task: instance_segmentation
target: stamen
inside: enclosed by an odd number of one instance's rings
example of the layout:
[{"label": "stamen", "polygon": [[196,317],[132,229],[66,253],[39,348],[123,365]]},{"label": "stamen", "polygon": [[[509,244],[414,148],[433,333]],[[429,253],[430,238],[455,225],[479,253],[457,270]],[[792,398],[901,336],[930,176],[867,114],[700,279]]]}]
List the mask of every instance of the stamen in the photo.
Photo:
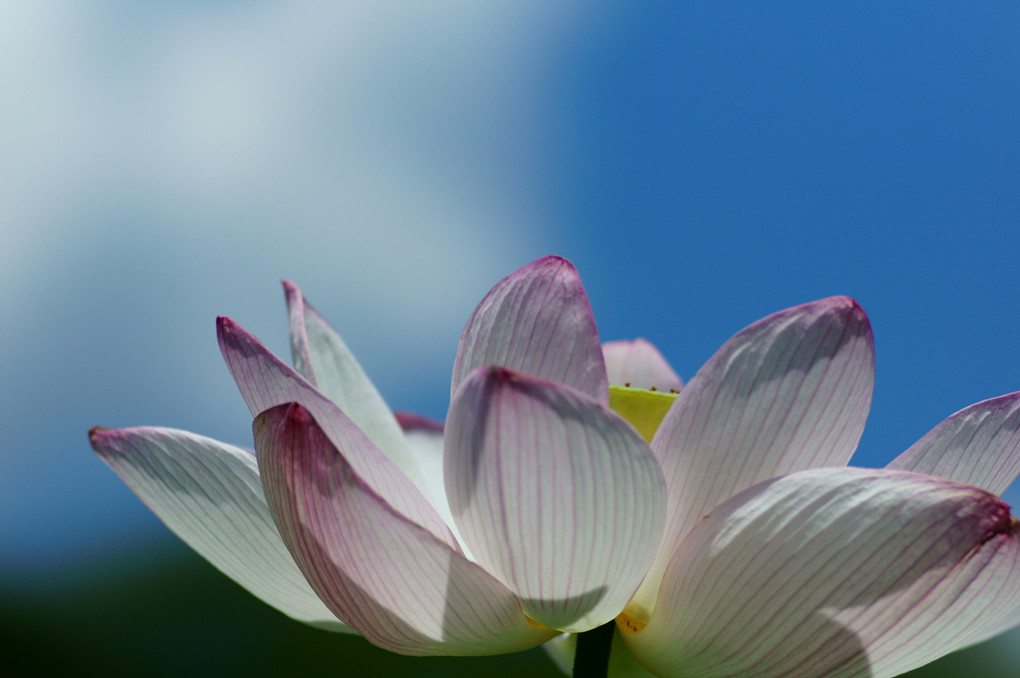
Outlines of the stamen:
[{"label": "stamen", "polygon": [[621,613],[616,619],[620,629],[627,632],[637,633],[643,630],[647,626],[647,622],[639,621],[630,617],[625,613]]}]

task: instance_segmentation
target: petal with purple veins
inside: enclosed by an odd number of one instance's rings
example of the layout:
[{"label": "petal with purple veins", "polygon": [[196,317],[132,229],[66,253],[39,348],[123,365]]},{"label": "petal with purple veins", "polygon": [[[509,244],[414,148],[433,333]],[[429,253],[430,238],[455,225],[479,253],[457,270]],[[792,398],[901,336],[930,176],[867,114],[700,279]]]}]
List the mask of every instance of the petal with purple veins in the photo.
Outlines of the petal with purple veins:
[{"label": "petal with purple veins", "polygon": [[1020,473],[1020,393],[1013,393],[974,404],[950,416],[889,464],[888,468],[929,474],[976,486],[1000,496],[1015,480]]},{"label": "petal with purple veins", "polygon": [[570,386],[601,402],[608,402],[608,385],[602,351],[591,307],[576,270],[568,261],[559,257],[547,256],[523,267],[497,283],[476,308],[462,332],[455,361],[451,386],[451,401],[460,385],[475,368],[493,366],[504,367],[550,381]]},{"label": "petal with purple veins", "polygon": [[548,627],[571,631],[589,630],[615,617],[629,601],[658,546],[664,515],[664,484],[654,456],[636,431],[606,406],[573,389],[502,368],[479,368],[465,380],[451,406],[446,425],[445,480],[452,511],[466,544],[479,562],[522,598],[528,615]]},{"label": "petal with purple veins", "polygon": [[333,444],[308,410],[295,403],[276,406],[258,415],[253,425],[261,477],[269,505],[281,534],[303,574],[328,607],[376,645],[390,651],[414,655],[479,655],[512,652],[538,645],[555,634],[528,621],[519,600],[496,579],[435,536],[396,511],[366,483]]},{"label": "petal with purple veins", "polygon": [[408,412],[396,412],[395,416],[404,433],[408,447],[416,460],[432,496],[437,497],[436,509],[447,523],[461,547],[470,558],[470,551],[466,546],[451,513],[446,493],[443,464],[444,434],[444,426],[442,422]]},{"label": "petal with purple veins", "polygon": [[257,339],[229,318],[219,318],[217,325],[221,350],[228,367],[253,415],[284,403],[297,402],[310,411],[337,449],[341,450],[347,462],[372,489],[383,497],[393,508],[452,546],[457,543],[446,523],[426,496],[428,489],[414,459],[406,449],[399,459],[392,459],[385,454],[333,403],[291,368],[265,348]]},{"label": "petal with purple veins", "polygon": [[212,564],[252,593],[294,619],[333,631],[351,631],[330,612],[312,590],[292,559],[279,534],[266,502],[254,454],[250,451],[180,430],[146,427],[115,430],[98,428],[90,430],[90,441],[95,451],[174,533]]},{"label": "petal with purple veins", "polygon": [[283,281],[289,316],[291,353],[295,369],[322,394],[332,401],[388,456],[395,461],[407,457],[406,443],[392,412],[341,337],[317,311],[305,299],[297,285],[289,281]]},{"label": "petal with purple veins", "polygon": [[952,647],[951,652],[972,645],[980,643],[1020,626],[1020,606],[1018,606],[1010,612],[999,619],[989,620],[984,623],[979,631],[974,635],[961,640]]},{"label": "petal with purple veins", "polygon": [[674,666],[696,675],[823,676],[895,676],[940,657],[1006,615],[1020,603],[1020,531],[1006,504],[984,490],[941,479],[899,471],[829,468],[800,472],[756,485],[719,506],[687,536],[668,566],[654,611],[646,626],[632,624],[623,636],[641,663],[668,676]]},{"label": "petal with purple veins", "polygon": [[847,297],[834,297],[780,311],[754,323],[728,340],[685,386],[660,425],[650,446],[660,461],[669,489],[669,505],[663,548],[638,596],[637,605],[651,606],[667,558],[695,524],[717,504],[759,481],[808,468],[845,465],[853,454],[862,433],[870,404],[874,379],[874,351],[870,323],[858,304]]}]

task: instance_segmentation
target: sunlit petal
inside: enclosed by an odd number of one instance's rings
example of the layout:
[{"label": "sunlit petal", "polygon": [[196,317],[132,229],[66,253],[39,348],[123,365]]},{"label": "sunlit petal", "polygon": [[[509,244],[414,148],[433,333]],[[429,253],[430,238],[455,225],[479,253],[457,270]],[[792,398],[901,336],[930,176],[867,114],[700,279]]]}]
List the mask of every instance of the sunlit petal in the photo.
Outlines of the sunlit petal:
[{"label": "sunlit petal", "polygon": [[1020,474],[1020,393],[1013,393],[972,405],[950,416],[889,464],[888,468],[918,472],[954,480],[979,487],[1000,496]]},{"label": "sunlit petal", "polygon": [[498,366],[520,371],[546,380],[570,386],[603,403],[608,402],[608,385],[602,351],[591,307],[576,270],[569,262],[559,257],[548,256],[527,265],[498,282],[477,307],[462,332],[453,371],[451,401],[460,385],[475,368]]},{"label": "sunlit petal", "polygon": [[269,505],[283,538],[306,578],[328,607],[376,645],[403,654],[494,654],[526,649],[547,640],[555,633],[529,623],[517,598],[490,575],[438,538],[398,513],[366,483],[339,452],[308,411],[296,403],[274,407],[255,418],[254,429],[259,466]]},{"label": "sunlit petal", "polygon": [[871,327],[861,307],[847,297],[834,297],[780,311],[749,326],[727,341],[686,385],[666,415],[651,444],[662,467],[669,489],[669,509],[663,547],[636,602],[645,608],[653,604],[657,583],[672,551],[695,524],[717,504],[760,481],[802,469],[847,464],[857,446],[869,410],[874,379],[874,354]]},{"label": "sunlit petal", "polygon": [[808,470],[756,485],[714,509],[687,537],[668,566],[653,616],[644,629],[624,632],[629,647],[645,665],[662,675],[769,676],[893,676],[937,658],[1020,604],[1020,543],[1017,523],[1001,500],[980,489],[933,477],[896,471],[845,469]]},{"label": "sunlit petal", "polygon": [[321,602],[298,569],[279,535],[265,499],[254,454],[249,451],[184,431],[162,428],[141,427],[117,430],[96,428],[90,431],[90,441],[95,451],[142,500],[176,535],[220,570],[261,599],[294,619],[335,631],[350,631]]},{"label": "sunlit petal", "polygon": [[414,459],[408,454],[399,467],[388,457],[331,401],[320,393],[291,368],[281,361],[238,324],[227,318],[219,318],[217,325],[221,350],[228,366],[253,416],[282,403],[297,402],[310,411],[335,446],[343,452],[347,461],[365,483],[384,498],[393,508],[451,545],[456,543],[445,522],[423,493],[429,491]]},{"label": "sunlit petal", "polygon": [[611,619],[623,609],[640,581],[658,545],[664,516],[664,483],[653,455],[635,430],[605,406],[575,390],[502,368],[482,368],[471,374],[458,391],[447,420],[445,458],[446,487],[453,514],[467,545],[482,564],[522,598],[528,614],[539,622],[561,630],[588,630]]},{"label": "sunlit petal", "polygon": [[292,357],[296,370],[321,393],[331,400],[389,457],[400,465],[400,461],[408,456],[404,437],[390,409],[340,336],[304,298],[297,285],[289,281],[283,281],[290,322],[290,340]]}]

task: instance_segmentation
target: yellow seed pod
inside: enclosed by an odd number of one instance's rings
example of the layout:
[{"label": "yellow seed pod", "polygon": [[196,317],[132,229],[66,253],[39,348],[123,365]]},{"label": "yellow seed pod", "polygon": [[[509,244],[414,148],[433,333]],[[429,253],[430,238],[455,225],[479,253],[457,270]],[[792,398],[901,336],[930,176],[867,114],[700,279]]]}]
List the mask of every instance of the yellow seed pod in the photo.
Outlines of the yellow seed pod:
[{"label": "yellow seed pod", "polygon": [[611,408],[635,428],[647,442],[650,442],[666,413],[679,393],[675,393],[611,385],[609,389],[609,403]]}]

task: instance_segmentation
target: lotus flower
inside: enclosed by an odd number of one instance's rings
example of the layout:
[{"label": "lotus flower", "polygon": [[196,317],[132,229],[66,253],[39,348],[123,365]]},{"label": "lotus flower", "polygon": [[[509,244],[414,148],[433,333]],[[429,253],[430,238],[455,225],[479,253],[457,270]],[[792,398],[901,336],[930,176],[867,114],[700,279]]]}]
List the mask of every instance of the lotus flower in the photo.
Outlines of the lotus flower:
[{"label": "lotus flower", "polygon": [[182,431],[161,428],[95,429],[89,435],[96,452],[176,534],[243,587],[297,620],[336,631],[354,630],[382,649],[412,655],[505,653],[547,643],[555,658],[571,652],[575,635],[615,621],[611,676],[893,676],[1020,623],[1020,529],[999,496],[1020,473],[1020,393],[978,403],[948,418],[883,470],[848,468],[870,406],[874,369],[871,325],[856,301],[838,296],[777,312],[736,333],[685,386],[653,346],[642,340],[601,345],[588,299],[570,262],[546,256],[499,281],[470,317],[457,350],[446,426],[408,416],[394,417],[340,338],[291,283],[286,283],[293,370],[233,321],[218,319],[221,352],[254,418],[254,452]]}]

